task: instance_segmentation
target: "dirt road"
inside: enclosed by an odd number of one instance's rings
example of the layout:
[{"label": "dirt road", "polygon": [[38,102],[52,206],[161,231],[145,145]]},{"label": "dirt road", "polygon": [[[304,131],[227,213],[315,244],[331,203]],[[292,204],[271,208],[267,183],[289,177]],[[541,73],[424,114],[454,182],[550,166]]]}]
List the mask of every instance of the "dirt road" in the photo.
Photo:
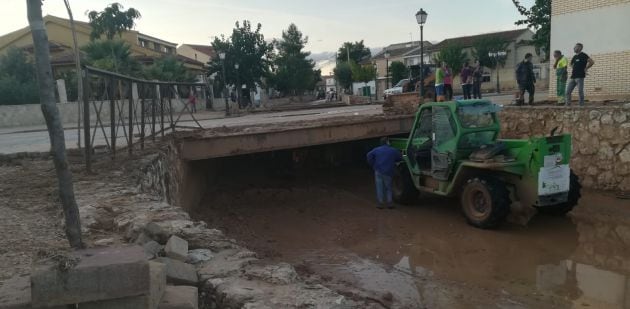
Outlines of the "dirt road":
[{"label": "dirt road", "polygon": [[480,230],[467,225],[459,210],[457,201],[426,197],[416,205],[389,210],[375,209],[371,172],[360,168],[342,168],[308,171],[291,175],[271,176],[261,168],[246,167],[233,167],[218,175],[217,185],[207,189],[207,194],[193,216],[219,228],[270,260],[293,263],[304,273],[319,276],[330,286],[343,294],[364,293],[375,299],[394,299],[398,307],[409,308],[630,308],[630,276],[630,201],[599,193],[586,192],[577,209],[571,216],[563,218],[537,216],[525,227],[507,224],[497,230]]}]

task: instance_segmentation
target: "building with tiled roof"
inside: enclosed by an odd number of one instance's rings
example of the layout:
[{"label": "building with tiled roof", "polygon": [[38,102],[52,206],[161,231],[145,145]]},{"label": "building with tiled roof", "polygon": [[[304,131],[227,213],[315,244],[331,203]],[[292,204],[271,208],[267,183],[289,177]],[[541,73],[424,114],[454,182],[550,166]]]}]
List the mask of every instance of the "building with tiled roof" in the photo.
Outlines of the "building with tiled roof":
[{"label": "building with tiled roof", "polygon": [[193,59],[202,63],[207,64],[212,58],[216,57],[216,53],[213,47],[209,45],[184,44],[183,44],[177,48],[177,53],[188,58]]}]

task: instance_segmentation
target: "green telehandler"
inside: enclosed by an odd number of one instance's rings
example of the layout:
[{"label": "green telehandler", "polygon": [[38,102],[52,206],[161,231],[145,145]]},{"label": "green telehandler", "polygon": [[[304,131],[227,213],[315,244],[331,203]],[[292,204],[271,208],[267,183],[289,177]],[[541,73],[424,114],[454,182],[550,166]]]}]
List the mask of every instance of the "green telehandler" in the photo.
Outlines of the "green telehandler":
[{"label": "green telehandler", "polygon": [[397,203],[406,204],[414,202],[421,192],[450,197],[459,196],[463,212],[469,224],[481,228],[493,228],[505,221],[512,209],[535,208],[540,212],[556,215],[563,215],[571,211],[578,203],[581,187],[578,178],[569,167],[571,152],[571,134],[555,134],[555,128],[548,137],[534,137],[522,140],[512,139],[498,139],[500,128],[497,114],[502,107],[487,100],[466,100],[460,101],[428,103],[421,105],[416,115],[413,127],[408,138],[390,138],[391,145],[402,151],[403,159],[399,164],[393,179],[393,195]]}]

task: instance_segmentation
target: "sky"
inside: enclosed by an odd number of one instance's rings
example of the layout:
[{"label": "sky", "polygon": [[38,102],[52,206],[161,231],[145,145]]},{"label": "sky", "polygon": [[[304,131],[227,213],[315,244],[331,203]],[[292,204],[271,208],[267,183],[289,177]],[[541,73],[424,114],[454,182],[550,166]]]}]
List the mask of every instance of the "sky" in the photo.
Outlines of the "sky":
[{"label": "sky", "polygon": [[[136,30],[174,43],[209,44],[213,37],[223,34],[229,36],[237,20],[250,20],[253,24],[260,23],[266,39],[278,38],[290,23],[295,23],[302,32],[310,38],[306,49],[314,53],[335,51],[346,41],[364,41],[367,46],[377,48],[396,43],[419,39],[419,27],[415,19],[415,13],[421,8],[428,12],[428,19],[423,31],[425,40],[437,42],[447,38],[506,30],[518,29],[513,23],[520,18],[511,0],[321,0],[317,1],[295,0],[69,0],[76,20],[87,21],[86,11],[101,10],[111,2],[119,2],[126,8],[133,7],[141,12],[142,18],[137,21]],[[0,36],[28,25],[26,14],[26,0],[0,0],[6,9],[10,3],[16,6],[0,12]],[[62,0],[44,0],[43,13],[68,18]],[[530,6],[533,0],[522,0],[523,5]]]}]

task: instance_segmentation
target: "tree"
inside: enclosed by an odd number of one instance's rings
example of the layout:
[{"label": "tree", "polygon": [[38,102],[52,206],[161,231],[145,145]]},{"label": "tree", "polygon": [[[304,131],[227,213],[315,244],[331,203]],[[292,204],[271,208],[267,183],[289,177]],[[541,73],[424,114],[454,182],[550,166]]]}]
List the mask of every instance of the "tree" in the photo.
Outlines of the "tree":
[{"label": "tree", "polygon": [[352,74],[352,64],[347,62],[342,62],[338,63],[334,70],[334,74],[335,78],[339,83],[342,88],[346,89],[350,89],[352,86],[353,79]]},{"label": "tree", "polygon": [[376,68],[371,64],[365,65],[353,64],[351,67],[353,81],[367,83],[375,79],[376,75]]},{"label": "tree", "polygon": [[139,76],[141,72],[141,66],[139,62],[132,57],[130,45],[125,42],[118,40],[105,40],[103,41],[93,41],[82,47],[82,49],[86,54],[86,62],[90,65],[104,70],[116,72],[122,74],[134,76]]},{"label": "tree", "polygon": [[454,73],[453,75],[457,75],[460,69],[463,68],[464,64],[467,60],[467,55],[463,49],[463,47],[459,45],[447,45],[441,49],[434,59],[434,60],[438,65],[444,62],[452,69]]},{"label": "tree", "polygon": [[196,78],[190,74],[184,65],[184,63],[178,60],[173,56],[167,56],[156,60],[152,65],[145,69],[144,74],[147,79],[152,79],[164,81],[193,82]]},{"label": "tree", "polygon": [[36,64],[36,73],[38,81],[40,102],[49,133],[54,163],[58,181],[60,199],[62,204],[65,221],[65,229],[66,235],[72,248],[83,248],[79,211],[74,194],[72,175],[66,156],[64,132],[55,99],[54,84],[50,59],[48,38],[42,17],[41,0],[27,0],[28,19],[33,41]]},{"label": "tree", "polygon": [[519,0],[512,0],[517,9],[524,19],[515,22],[516,25],[526,25],[530,28],[534,28],[535,32],[532,41],[536,48],[536,51],[539,55],[541,50],[545,50],[545,60],[549,59],[551,39],[551,0],[536,0],[533,6],[529,9],[528,9],[521,5]]},{"label": "tree", "polygon": [[34,66],[29,60],[26,54],[21,50],[13,47],[9,49],[5,55],[0,56],[0,105],[25,104],[32,104],[38,101],[37,85]]},{"label": "tree", "polygon": [[87,13],[92,29],[91,36],[90,34],[91,40],[95,40],[99,38],[104,34],[108,40],[112,40],[116,35],[121,36],[124,31],[133,29],[135,25],[135,20],[140,18],[141,16],[140,12],[134,8],[130,8],[126,11],[120,10],[124,8],[124,7],[118,3],[112,3],[101,12],[93,11]]},{"label": "tree", "polygon": [[395,62],[391,62],[390,67],[391,81],[393,85],[395,85],[401,80],[407,78],[409,74],[409,70],[408,69],[402,62],[398,61],[393,61]]},{"label": "tree", "polygon": [[308,52],[302,52],[308,41],[308,37],[304,37],[295,24],[291,24],[287,30],[282,32],[282,39],[273,43],[278,50],[278,54],[274,61],[275,71],[271,79],[272,83],[276,89],[284,93],[290,93],[293,95],[301,95],[307,90],[311,90],[315,88],[316,84],[320,79],[320,75],[319,70],[314,70],[315,63],[311,60],[306,58],[311,54]]},{"label": "tree", "polygon": [[371,53],[370,49],[364,46],[364,41],[362,40],[353,43],[351,42],[345,42],[339,49],[337,55],[337,60],[341,62],[347,62],[348,58],[355,63],[359,63],[363,60],[371,57]]},{"label": "tree", "polygon": [[[211,43],[217,54],[224,52],[226,55],[225,61],[226,73],[226,80],[227,84],[235,85],[239,82],[246,85],[250,89],[262,84],[262,80],[270,75],[269,70],[273,60],[273,44],[266,41],[261,31],[261,23],[253,30],[250,22],[246,20],[241,24],[237,21],[231,35],[228,39],[224,36],[218,37]],[[222,83],[222,66],[223,62],[217,57],[208,62],[208,74],[210,75],[218,71],[217,80]],[[233,66],[238,63],[239,65],[238,72]]]},{"label": "tree", "polygon": [[[486,37],[478,40],[473,43],[473,49],[472,54],[480,63],[483,66],[493,69],[496,67],[496,60],[488,55],[489,51],[490,52],[504,51],[510,43],[498,37]],[[503,58],[498,61],[502,67],[505,63],[506,59]]]}]

